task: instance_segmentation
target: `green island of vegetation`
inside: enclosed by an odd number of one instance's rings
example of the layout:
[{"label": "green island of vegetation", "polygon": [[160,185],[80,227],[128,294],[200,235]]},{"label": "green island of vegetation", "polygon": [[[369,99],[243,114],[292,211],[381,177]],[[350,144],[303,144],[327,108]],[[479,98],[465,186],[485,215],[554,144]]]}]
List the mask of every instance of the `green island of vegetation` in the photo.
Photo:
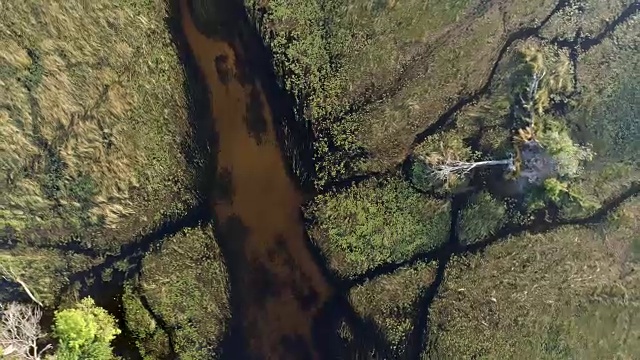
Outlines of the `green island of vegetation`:
[{"label": "green island of vegetation", "polygon": [[[269,301],[269,294],[288,294],[313,316],[308,334],[284,334],[279,344],[294,359],[632,359],[640,354],[640,50],[640,3],[635,0],[308,0],[231,0],[232,16],[213,16],[196,28],[236,57],[218,56],[211,65],[226,91],[234,91],[229,79],[265,92],[263,112],[247,109],[256,119],[272,108],[277,136],[257,143],[278,142],[304,200],[298,214],[286,215],[304,226],[304,255],[248,245],[247,236],[261,227],[233,215],[220,222],[218,204],[233,201],[237,174],[227,168],[215,170],[219,134],[199,122],[218,122],[208,116],[217,94],[202,87],[205,76],[194,70],[192,51],[185,44],[183,11],[193,10],[197,20],[228,5],[218,0],[64,1],[0,0],[0,358],[41,360],[178,359],[239,359],[255,339],[243,339],[243,326],[270,329],[271,324],[243,323],[243,313],[265,313],[280,305]],[[309,257],[330,289],[303,288],[299,282],[314,282],[296,269]],[[265,297],[264,301],[246,301],[238,285],[249,272],[260,272],[249,295]],[[282,318],[273,328],[279,331],[303,320]],[[257,81],[245,65],[267,75]],[[304,349],[302,337],[313,337],[313,348]],[[288,283],[278,270],[297,274]],[[324,292],[332,295],[326,303],[317,303]],[[247,304],[260,304],[258,309],[242,309]]]}]

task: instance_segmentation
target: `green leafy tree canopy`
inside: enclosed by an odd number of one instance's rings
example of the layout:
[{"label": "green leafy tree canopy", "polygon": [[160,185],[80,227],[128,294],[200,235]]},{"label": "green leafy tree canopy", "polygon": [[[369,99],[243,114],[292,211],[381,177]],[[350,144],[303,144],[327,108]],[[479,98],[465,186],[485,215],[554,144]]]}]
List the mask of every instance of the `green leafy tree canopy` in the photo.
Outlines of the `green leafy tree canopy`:
[{"label": "green leafy tree canopy", "polygon": [[59,348],[56,354],[56,360],[72,360],[85,359],[104,360],[113,358],[112,351],[110,343],[120,332],[116,325],[116,321],[106,310],[95,305],[93,299],[89,298],[85,298],[72,308],[59,311],[56,312],[53,329],[54,335],[59,341]]}]

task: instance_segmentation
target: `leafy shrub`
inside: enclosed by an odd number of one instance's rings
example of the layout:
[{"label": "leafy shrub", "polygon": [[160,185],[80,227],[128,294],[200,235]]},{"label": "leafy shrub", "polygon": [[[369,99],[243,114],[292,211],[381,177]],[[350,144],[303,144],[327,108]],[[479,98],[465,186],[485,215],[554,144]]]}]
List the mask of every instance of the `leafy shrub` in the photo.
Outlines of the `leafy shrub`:
[{"label": "leafy shrub", "polygon": [[311,229],[311,236],[329,259],[332,267],[342,274],[355,275],[383,263],[400,261],[418,252],[432,249],[447,240],[450,220],[448,207],[445,203],[423,196],[415,191],[405,182],[395,179],[380,181],[368,181],[353,187],[342,193],[331,193],[317,197],[307,210],[307,216],[316,220]]},{"label": "leafy shrub", "polygon": [[[186,230],[164,241],[161,251],[147,255],[142,262],[142,274],[139,281],[141,294],[146,298],[152,311],[164,320],[168,326],[177,330],[171,334],[175,351],[181,359],[192,359],[196,360],[209,358],[215,353],[225,331],[230,312],[229,305],[229,287],[226,268],[211,227]],[[149,322],[144,323],[129,323],[140,333],[148,332]],[[146,346],[150,348],[155,345],[151,343]],[[158,334],[157,341],[162,338]]]},{"label": "leafy shrub", "polygon": [[565,178],[572,178],[578,176],[582,168],[582,164],[593,159],[593,154],[589,147],[578,145],[571,137],[566,126],[554,119],[546,117],[544,123],[544,129],[537,134],[539,141],[553,158],[556,163],[558,176]]},{"label": "leafy shrub", "polygon": [[487,192],[482,192],[474,197],[470,203],[462,210],[458,227],[460,242],[467,244],[482,240],[493,234],[505,223],[507,210],[505,204],[495,199],[492,195]]},{"label": "leafy shrub", "polygon": [[56,360],[70,360],[87,359],[102,360],[113,359],[110,342],[121,332],[117,327],[115,319],[103,309],[95,305],[93,299],[89,298],[85,298],[76,304],[74,308],[62,310],[56,312],[54,322],[54,335],[59,341],[59,347],[56,354]]}]

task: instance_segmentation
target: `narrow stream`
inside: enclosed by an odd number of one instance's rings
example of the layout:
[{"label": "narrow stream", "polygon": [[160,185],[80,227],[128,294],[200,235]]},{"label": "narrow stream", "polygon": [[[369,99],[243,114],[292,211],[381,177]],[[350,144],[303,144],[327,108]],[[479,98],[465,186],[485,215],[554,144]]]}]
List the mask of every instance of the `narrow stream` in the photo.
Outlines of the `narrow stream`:
[{"label": "narrow stream", "polygon": [[272,110],[264,91],[264,79],[243,62],[249,45],[241,36],[209,37],[198,28],[189,0],[180,0],[181,25],[185,38],[208,88],[216,142],[213,156],[216,167],[216,188],[211,204],[215,217],[216,235],[225,255],[230,275],[233,318],[231,326],[231,334],[224,351],[231,358],[316,359],[320,357],[318,347],[313,336],[314,321],[333,292],[306,246],[305,232],[300,210],[303,198],[297,185],[290,176],[277,137]]}]

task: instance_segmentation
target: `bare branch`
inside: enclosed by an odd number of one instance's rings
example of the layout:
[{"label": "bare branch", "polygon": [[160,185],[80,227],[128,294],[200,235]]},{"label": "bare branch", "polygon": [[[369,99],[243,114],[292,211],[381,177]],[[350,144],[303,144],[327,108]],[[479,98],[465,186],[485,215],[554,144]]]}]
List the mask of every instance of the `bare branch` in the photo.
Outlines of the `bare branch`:
[{"label": "bare branch", "polygon": [[495,160],[474,162],[452,161],[445,162],[444,164],[438,165],[433,168],[433,171],[436,177],[441,180],[448,180],[452,176],[463,176],[470,172],[475,168],[493,166],[509,166],[510,168],[514,167],[514,159],[504,159],[502,160]]},{"label": "bare branch", "polygon": [[42,303],[38,300],[30,290],[25,282],[20,279],[10,267],[7,271],[7,268],[0,264],[0,269],[4,275],[2,276],[7,280],[16,282],[20,284],[30,298],[34,302],[41,307],[44,307]]},{"label": "bare branch", "polygon": [[1,356],[13,355],[19,358],[34,360],[40,360],[43,353],[52,346],[48,346],[38,352],[37,341],[45,336],[40,327],[40,320],[42,316],[42,312],[40,308],[35,306],[16,303],[11,303],[2,309],[2,316],[0,322],[0,346],[2,350]]},{"label": "bare branch", "polygon": [[529,93],[528,95],[529,99],[533,99],[538,89],[540,81],[543,79],[546,74],[546,71],[542,70],[544,71],[541,74],[537,73],[537,72],[533,74],[533,76],[531,84],[529,88]]},{"label": "bare branch", "polygon": [[38,358],[41,358],[43,353],[53,348],[54,347],[50,344],[47,344],[44,348],[37,353]]}]

